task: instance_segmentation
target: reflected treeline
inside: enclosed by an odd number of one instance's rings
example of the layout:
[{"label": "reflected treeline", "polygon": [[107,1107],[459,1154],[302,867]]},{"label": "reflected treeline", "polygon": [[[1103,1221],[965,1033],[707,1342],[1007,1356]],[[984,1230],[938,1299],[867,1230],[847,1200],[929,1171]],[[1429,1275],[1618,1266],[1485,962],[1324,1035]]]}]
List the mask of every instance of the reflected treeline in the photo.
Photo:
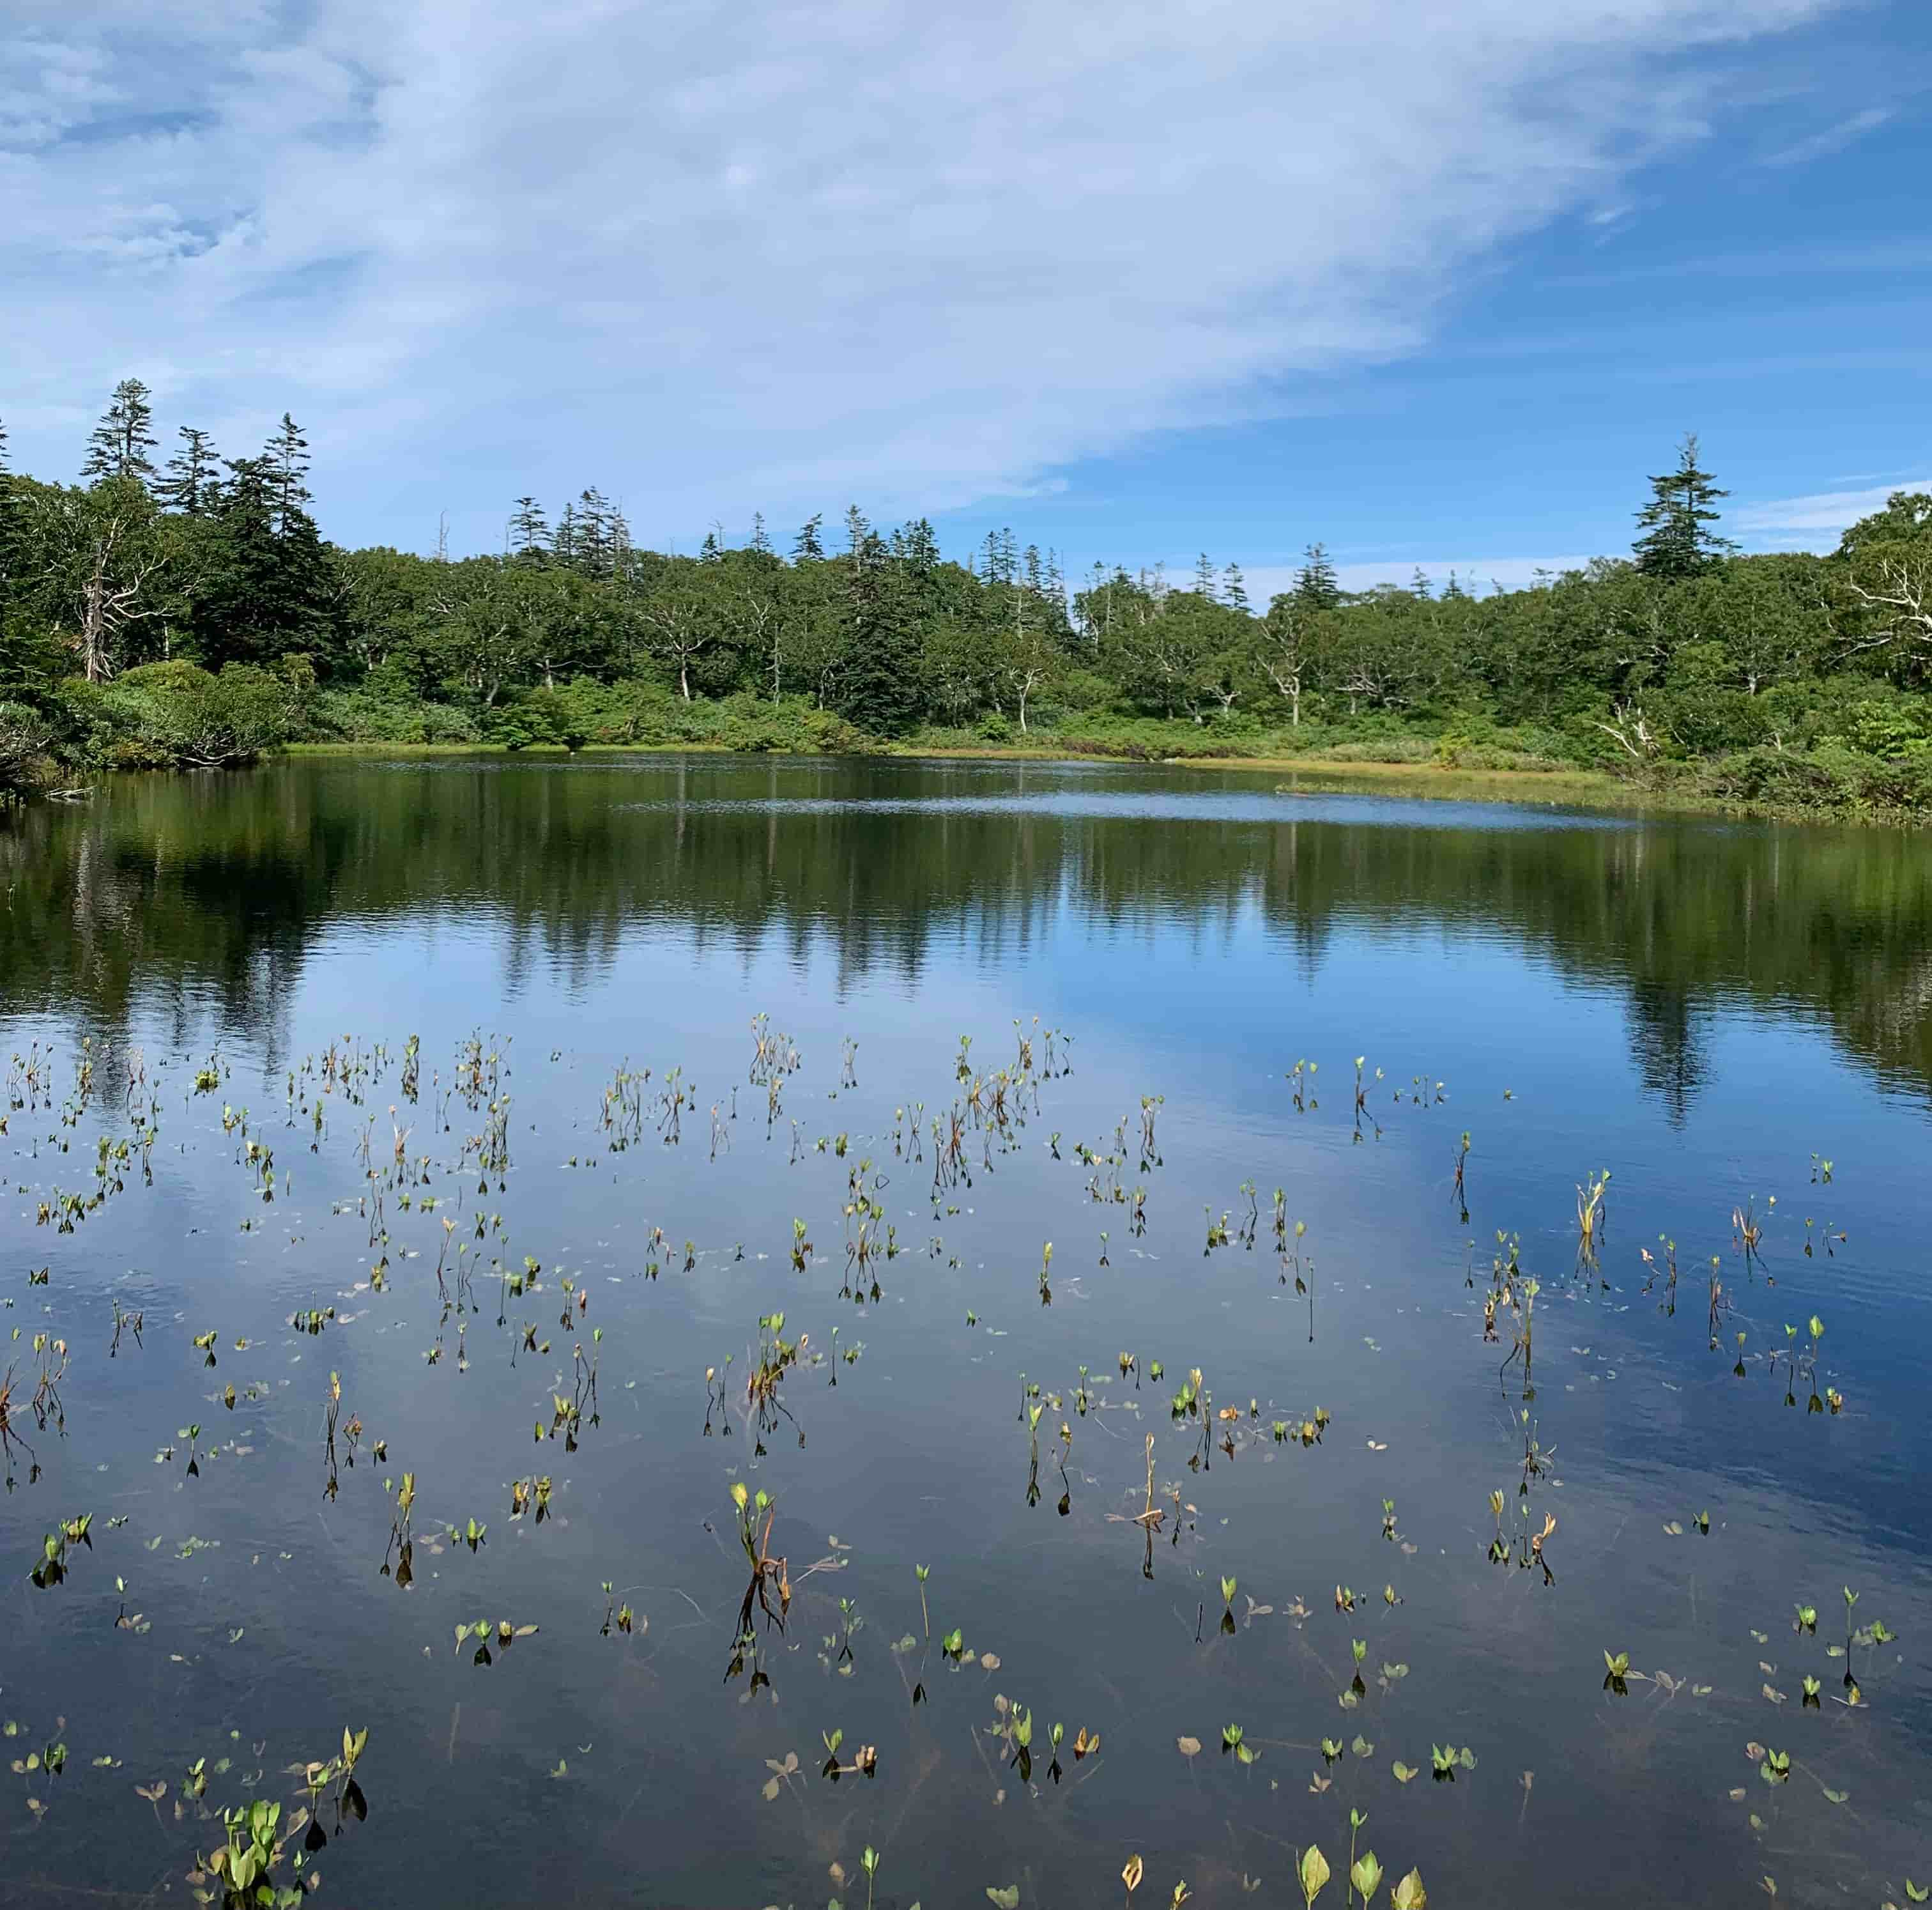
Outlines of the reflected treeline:
[{"label": "reflected treeline", "polygon": [[[800,957],[832,950],[844,981],[887,970],[916,977],[938,944],[1022,949],[1063,911],[1126,928],[1186,916],[1212,923],[1257,913],[1318,963],[1330,937],[1349,925],[1480,932],[1624,995],[1644,1078],[1682,1113],[1698,1086],[1700,1014],[1726,1002],[1815,1016],[1868,1063],[1924,1092],[1932,1084],[1932,843],[1900,833],[1678,822],[1588,828],[1404,825],[1311,818],[1174,820],[1174,798],[1266,789],[1253,779],[931,764],[699,758],[657,762],[278,763],[246,777],[125,778],[89,806],[38,806],[0,821],[0,1008],[77,1011],[110,1027],[175,1004],[183,1024],[212,1010],[236,1029],[271,1038],[307,953],[333,924],[440,914],[508,930],[512,964],[594,979],[642,923],[677,927],[704,944],[764,948],[777,934]],[[1089,791],[1162,799],[1160,815],[820,806],[841,801]]]}]

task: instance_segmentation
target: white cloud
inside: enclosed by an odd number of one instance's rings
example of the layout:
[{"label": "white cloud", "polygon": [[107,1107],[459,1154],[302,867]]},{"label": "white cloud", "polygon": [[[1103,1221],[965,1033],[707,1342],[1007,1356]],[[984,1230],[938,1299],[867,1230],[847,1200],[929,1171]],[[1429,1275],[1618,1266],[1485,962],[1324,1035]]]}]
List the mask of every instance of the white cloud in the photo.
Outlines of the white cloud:
[{"label": "white cloud", "polygon": [[1932,477],[1902,479],[1872,488],[1832,491],[1762,502],[1740,508],[1734,515],[1735,527],[1755,542],[1784,548],[1827,550],[1834,548],[1844,528],[1860,518],[1882,509],[1892,492],[1932,491]]},{"label": "white cloud", "polygon": [[1615,210],[1643,162],[1708,131],[1727,53],[1828,10],[1834,0],[1474,0],[1421,9],[1406,0],[831,0],[622,5],[614,0],[310,0],[302,8],[15,0],[0,56],[0,396],[23,465],[67,470],[108,385],[130,371],[154,384],[167,422],[199,422],[238,449],[287,406],[310,428],[329,527],[350,536],[422,535],[446,504],[459,545],[494,542],[507,499],[526,487],[553,498],[591,481],[623,497],[641,536],[686,535],[760,503],[777,519],[860,495],[881,515],[1027,491],[1061,465],[1158,428],[1295,410],[1312,376],[1414,350],[1429,335],[1433,302],[1471,261],[1566,211]]},{"label": "white cloud", "polygon": [[1830,126],[1766,155],[1761,163],[1771,167],[1782,167],[1802,164],[1838,152],[1864,134],[1887,123],[1895,116],[1892,107],[1874,107],[1865,108]]}]

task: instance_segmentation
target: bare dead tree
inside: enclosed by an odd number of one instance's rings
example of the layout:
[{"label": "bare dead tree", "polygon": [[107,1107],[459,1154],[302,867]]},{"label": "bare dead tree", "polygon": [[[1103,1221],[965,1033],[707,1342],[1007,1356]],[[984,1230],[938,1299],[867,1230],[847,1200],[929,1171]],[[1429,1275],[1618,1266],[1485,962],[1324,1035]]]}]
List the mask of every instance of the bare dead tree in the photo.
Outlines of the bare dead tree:
[{"label": "bare dead tree", "polygon": [[692,698],[689,674],[692,665],[716,641],[716,631],[707,627],[704,605],[695,596],[673,595],[651,599],[644,608],[644,620],[652,635],[646,639],[646,647],[676,667],[682,698],[688,702]]}]

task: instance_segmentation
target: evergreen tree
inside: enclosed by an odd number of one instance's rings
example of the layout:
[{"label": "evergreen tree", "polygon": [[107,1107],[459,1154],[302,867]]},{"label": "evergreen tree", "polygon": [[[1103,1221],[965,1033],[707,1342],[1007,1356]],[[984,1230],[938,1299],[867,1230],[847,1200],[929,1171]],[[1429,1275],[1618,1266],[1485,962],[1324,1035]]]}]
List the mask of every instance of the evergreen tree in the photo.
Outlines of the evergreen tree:
[{"label": "evergreen tree", "polygon": [[922,518],[908,524],[894,536],[895,548],[910,575],[922,580],[927,578],[938,569],[940,559],[934,530],[929,521]]},{"label": "evergreen tree", "polygon": [[212,522],[208,569],[192,603],[191,627],[202,662],[212,669],[231,661],[260,662],[320,647],[327,635],[332,596],[330,567],[314,520],[292,497],[287,470],[272,446],[262,457],[227,461],[229,480],[222,488],[220,510]]},{"label": "evergreen tree", "polygon": [[1688,434],[1680,445],[1678,464],[1672,472],[1649,477],[1652,500],[1636,515],[1639,527],[1645,533],[1632,545],[1639,571],[1664,578],[1682,578],[1703,574],[1739,548],[1707,527],[1720,520],[1714,500],[1728,496],[1698,464],[1699,443],[1695,433]]},{"label": "evergreen tree", "polygon": [[567,502],[560,515],[552,539],[552,555],[558,563],[574,566],[577,562],[578,520],[574,506]]},{"label": "evergreen tree", "polygon": [[1336,570],[1324,545],[1318,542],[1306,547],[1304,564],[1297,576],[1294,587],[1296,598],[1305,608],[1319,610],[1334,608],[1340,604],[1342,594]]},{"label": "evergreen tree", "polygon": [[128,378],[116,385],[109,408],[91,434],[82,472],[82,478],[132,477],[145,484],[152,483],[156,475],[151,455],[157,444],[153,430],[150,389],[138,379]]},{"label": "evergreen tree", "polygon": [[706,533],[700,546],[698,559],[702,563],[715,564],[722,561],[723,549],[719,533],[721,527],[715,524]]},{"label": "evergreen tree", "polygon": [[1432,599],[1433,593],[1432,581],[1418,565],[1413,569],[1410,588],[1412,593],[1419,599],[1426,602]]},{"label": "evergreen tree", "polygon": [[848,554],[856,559],[862,547],[872,533],[868,521],[854,503],[849,506],[844,518],[848,540]]},{"label": "evergreen tree", "polygon": [[878,735],[901,734],[920,717],[920,641],[887,545],[875,533],[868,530],[852,553],[848,580],[848,660],[839,683],[837,707],[848,720]]},{"label": "evergreen tree", "polygon": [[1238,563],[1231,561],[1226,567],[1222,574],[1222,599],[1230,606],[1245,614],[1250,611],[1250,605],[1243,574]]},{"label": "evergreen tree", "polygon": [[824,514],[817,512],[802,526],[794,541],[793,557],[794,563],[815,562],[824,560],[824,552],[820,537]]},{"label": "evergreen tree", "polygon": [[616,566],[612,507],[598,489],[592,486],[580,492],[576,506],[572,561],[580,573],[591,578],[610,575]]},{"label": "evergreen tree", "polygon": [[753,552],[760,556],[771,555],[772,548],[762,512],[754,512],[748,548]]},{"label": "evergreen tree", "polygon": [[193,518],[212,514],[219,503],[218,461],[207,432],[184,425],[178,430],[182,446],[167,462],[167,476],[154,486],[154,495],[164,508]]},{"label": "evergreen tree", "polygon": [[1193,589],[1196,594],[1205,599],[1214,600],[1216,595],[1214,568],[1206,553],[1203,551],[1198,555],[1194,577]]},{"label": "evergreen tree", "polygon": [[518,499],[508,527],[508,539],[512,559],[526,566],[542,566],[548,559],[549,534],[546,514],[542,504],[527,494]]},{"label": "evergreen tree", "polygon": [[277,536],[286,536],[313,500],[305,483],[309,467],[308,445],[289,413],[284,411],[278,431],[265,449],[264,459],[272,474],[274,528]]},{"label": "evergreen tree", "polygon": [[0,624],[4,623],[13,591],[16,564],[14,512],[16,507],[8,454],[8,437],[4,420],[0,420]]}]

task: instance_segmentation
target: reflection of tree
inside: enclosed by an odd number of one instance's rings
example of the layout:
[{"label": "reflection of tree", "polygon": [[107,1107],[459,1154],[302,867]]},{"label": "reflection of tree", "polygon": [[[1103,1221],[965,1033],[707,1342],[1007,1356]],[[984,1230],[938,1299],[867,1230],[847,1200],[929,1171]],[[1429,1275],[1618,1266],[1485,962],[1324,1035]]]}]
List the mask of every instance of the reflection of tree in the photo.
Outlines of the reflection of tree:
[{"label": "reflection of tree", "polygon": [[1630,990],[1629,1032],[1633,1051],[1643,1084],[1664,1101],[1672,1126],[1684,1126],[1692,1102],[1706,1078],[1706,1061],[1690,999],[1682,990],[1647,981],[1638,981]]},{"label": "reflection of tree", "polygon": [[[682,758],[661,763],[274,764],[248,778],[128,778],[88,808],[34,807],[0,823],[0,1009],[80,1007],[108,1022],[177,1004],[182,1026],[202,1009],[265,1036],[326,926],[436,910],[502,927],[521,972],[541,963],[583,981],[608,968],[640,922],[662,923],[740,954],[777,934],[799,957],[831,947],[842,985],[883,972],[917,978],[938,941],[961,935],[996,949],[1032,946],[1068,911],[1091,929],[1132,935],[1178,916],[1220,929],[1255,914],[1312,959],[1340,929],[1432,930],[1498,938],[1628,999],[1642,1078],[1682,1119],[1705,1074],[1696,1024],[1712,1008],[1740,1001],[1825,1020],[1848,1049],[1924,1092],[1932,1077],[1932,851],[1895,832],[1657,825],[1594,828],[1391,827],[1310,818],[1201,820],[986,809],[877,807],[878,800],[1174,791],[1172,773],[936,764]],[[1262,778],[1233,776],[1179,785],[1190,794],[1265,791]]]}]

